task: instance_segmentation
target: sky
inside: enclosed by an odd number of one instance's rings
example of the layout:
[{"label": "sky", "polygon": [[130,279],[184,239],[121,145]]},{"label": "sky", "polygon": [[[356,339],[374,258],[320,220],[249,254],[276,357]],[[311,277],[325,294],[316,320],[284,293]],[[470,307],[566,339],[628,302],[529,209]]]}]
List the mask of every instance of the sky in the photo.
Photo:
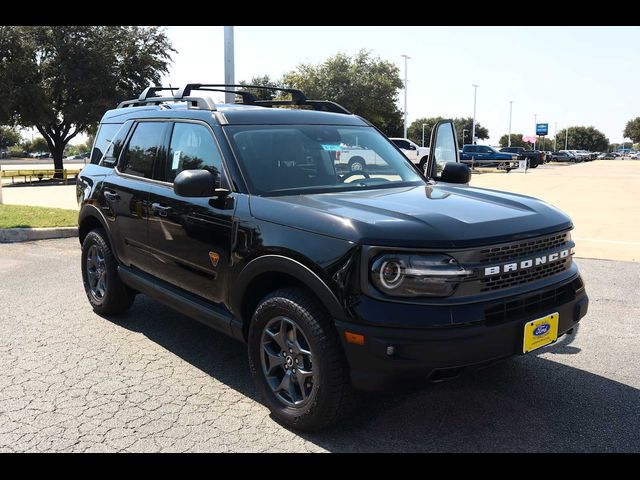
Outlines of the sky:
[{"label": "sky", "polygon": [[[361,49],[369,50],[374,55],[396,63],[404,77],[404,54],[408,55],[408,122],[420,117],[448,117],[473,116],[473,84],[477,84],[477,121],[489,129],[490,137],[485,143],[497,144],[500,136],[509,132],[509,101],[513,101],[512,132],[534,135],[534,114],[540,123],[548,123],[551,136],[557,121],[558,131],[568,125],[591,125],[603,131],[612,142],[620,142],[626,121],[640,115],[640,27],[375,27],[353,26],[328,27],[316,26],[235,26],[234,31],[236,80],[247,80],[253,76],[265,74],[277,78],[300,63],[318,63],[340,51],[351,55]],[[224,81],[223,26],[173,26],[165,29],[177,51],[165,81],[177,86],[188,82],[215,83]],[[403,91],[399,95],[399,108],[403,108]]]}]

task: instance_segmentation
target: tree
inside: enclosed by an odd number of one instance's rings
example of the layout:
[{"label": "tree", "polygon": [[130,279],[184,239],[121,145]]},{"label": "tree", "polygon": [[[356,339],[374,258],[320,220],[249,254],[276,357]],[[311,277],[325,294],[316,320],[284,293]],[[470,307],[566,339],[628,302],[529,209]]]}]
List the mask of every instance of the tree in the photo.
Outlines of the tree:
[{"label": "tree", "polygon": [[161,27],[109,26],[1,26],[0,31],[0,121],[37,129],[47,142],[56,169],[63,169],[63,151],[68,142],[80,133],[97,124],[104,111],[113,107],[123,100],[137,97],[146,86],[158,83],[162,74],[168,71],[167,67],[174,50]]},{"label": "tree", "polygon": [[[459,118],[455,118],[454,121],[459,146],[461,149],[463,145],[472,143],[472,135],[473,117],[461,117]],[[480,140],[484,140],[489,138],[489,132],[487,128],[481,126],[479,122],[476,122],[475,136]]]},{"label": "tree", "polygon": [[409,126],[407,130],[407,134],[408,138],[417,144],[422,146],[422,125],[425,124],[424,131],[425,146],[429,146],[430,142],[431,134],[433,126],[438,122],[444,119],[443,117],[433,117],[429,118],[420,118],[412,122]]},{"label": "tree", "polygon": [[18,144],[21,140],[21,136],[17,129],[10,127],[4,126],[0,126],[0,148],[6,148]]},{"label": "tree", "polygon": [[626,138],[630,138],[634,143],[640,142],[640,117],[637,117],[628,121],[623,132],[623,136]]},{"label": "tree", "polygon": [[[523,140],[523,134],[519,133],[511,133],[511,147],[523,147],[526,149],[531,149],[532,144]],[[505,147],[509,146],[508,138],[508,134],[506,134],[500,137],[499,144],[501,147]]]},{"label": "tree", "polygon": [[[408,138],[420,145],[422,144],[422,124],[428,124],[425,127],[425,146],[430,145],[431,132],[436,123],[446,118],[439,116],[438,117],[420,118],[411,123],[407,132]],[[471,132],[473,119],[470,117],[453,118],[453,120],[460,149],[465,143],[471,143]],[[480,139],[485,139],[489,138],[489,133],[487,129],[476,122],[476,136]],[[464,133],[464,142],[463,140]]]},{"label": "tree", "polygon": [[[253,77],[248,81],[240,81],[240,85],[249,85],[270,86],[282,88],[282,80],[277,80],[273,79],[267,74]],[[244,90],[254,94],[258,100],[273,100],[282,96],[277,91],[251,88],[245,88]]]},{"label": "tree", "polygon": [[41,136],[37,136],[32,140],[27,140],[22,144],[23,150],[30,153],[35,152],[50,152],[48,143],[45,138]]},{"label": "tree", "polygon": [[[607,151],[609,145],[609,141],[606,135],[592,126],[576,126],[568,128],[567,148],[571,149],[595,151]],[[557,132],[556,136],[557,140],[558,149],[564,149],[567,130],[564,129]]]},{"label": "tree", "polygon": [[[549,137],[539,137],[539,139],[535,145],[536,150],[547,151],[554,151],[554,139]],[[563,148],[558,148],[561,149]]]},{"label": "tree", "polygon": [[364,117],[389,136],[397,135],[402,126],[402,115],[397,105],[399,91],[403,86],[398,67],[391,62],[375,57],[365,50],[361,50],[352,56],[343,53],[339,53],[319,64],[299,64],[296,69],[285,74],[282,81],[285,86],[302,90],[308,98],[334,101],[342,105],[353,113]]}]

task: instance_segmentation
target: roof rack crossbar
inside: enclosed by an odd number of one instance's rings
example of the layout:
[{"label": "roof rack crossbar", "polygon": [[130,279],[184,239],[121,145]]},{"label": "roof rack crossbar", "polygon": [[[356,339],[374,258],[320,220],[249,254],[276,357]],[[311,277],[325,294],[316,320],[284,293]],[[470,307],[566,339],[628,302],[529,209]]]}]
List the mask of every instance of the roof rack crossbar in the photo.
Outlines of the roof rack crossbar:
[{"label": "roof rack crossbar", "polygon": [[138,100],[146,100],[153,97],[156,92],[164,91],[168,90],[173,91],[179,89],[176,87],[164,87],[150,86],[146,88],[145,88],[138,98]]},{"label": "roof rack crossbar", "polygon": [[228,93],[232,93],[241,96],[243,100],[243,103],[248,104],[253,104],[258,98],[252,93],[247,91],[237,90],[230,90],[226,89],[214,88],[202,87],[197,90],[204,91],[208,91]]},{"label": "roof rack crossbar", "polygon": [[191,93],[192,90],[201,90],[205,87],[224,88],[241,88],[245,89],[249,88],[280,91],[292,94],[291,95],[293,104],[300,105],[306,102],[306,96],[302,91],[297,89],[276,87],[260,85],[223,84],[210,84],[190,83],[179,89],[175,96],[176,98],[180,98]]}]

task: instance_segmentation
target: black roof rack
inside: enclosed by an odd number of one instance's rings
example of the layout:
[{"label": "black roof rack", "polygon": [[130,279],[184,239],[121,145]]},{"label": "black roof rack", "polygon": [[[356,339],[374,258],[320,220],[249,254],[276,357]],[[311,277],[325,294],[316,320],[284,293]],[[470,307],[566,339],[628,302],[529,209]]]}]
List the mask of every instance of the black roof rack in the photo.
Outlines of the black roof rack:
[{"label": "black roof rack", "polygon": [[178,88],[176,87],[162,87],[150,86],[146,88],[145,88],[138,98],[138,100],[142,101],[154,97],[155,93],[161,91],[169,90],[171,91],[178,90]]},{"label": "black roof rack", "polygon": [[[288,88],[276,87],[260,85],[221,84],[210,84],[190,83],[179,89],[175,96],[180,97],[191,94],[191,90],[206,90],[209,88],[249,88],[280,91],[292,94],[292,101],[297,105],[302,105],[307,100],[305,95],[301,90]],[[236,90],[231,92],[240,94]]]},{"label": "black roof rack", "polygon": [[[121,102],[117,108],[134,107],[146,105],[160,105],[170,102],[188,102],[190,108],[215,111],[217,106],[209,97],[194,97],[190,95],[193,90],[209,91],[231,93],[241,96],[242,100],[241,104],[248,105],[253,105],[270,108],[269,107],[290,105],[297,106],[311,106],[314,110],[345,114],[352,114],[346,108],[334,102],[325,100],[308,100],[303,92],[297,89],[257,85],[221,84],[210,84],[190,83],[181,88],[150,86],[143,90],[138,99]],[[245,90],[235,90],[235,88],[248,88],[279,91],[291,94],[291,100],[258,100],[254,94]],[[156,97],[154,93],[167,90],[178,91],[171,97]]]},{"label": "black roof rack", "polygon": [[[175,94],[176,99],[184,95],[189,95],[193,90],[210,91],[216,91],[234,93],[242,97],[242,104],[254,105],[267,107],[291,105],[300,106],[310,106],[315,110],[346,114],[352,114],[347,109],[337,103],[325,100],[308,100],[303,92],[297,89],[258,85],[222,84],[204,84],[195,83],[186,85]],[[279,91],[290,93],[292,97],[291,100],[258,100],[252,93],[245,90],[227,90],[230,88],[248,88]]]}]

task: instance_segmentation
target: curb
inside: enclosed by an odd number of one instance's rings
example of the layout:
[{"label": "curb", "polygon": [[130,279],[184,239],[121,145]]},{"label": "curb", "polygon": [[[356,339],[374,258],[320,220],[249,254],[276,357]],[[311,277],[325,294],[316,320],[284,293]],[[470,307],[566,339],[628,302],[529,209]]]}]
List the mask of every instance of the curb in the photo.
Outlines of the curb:
[{"label": "curb", "polygon": [[74,237],[78,236],[78,227],[53,227],[51,228],[18,228],[0,229],[0,243],[8,243],[39,240]]}]

